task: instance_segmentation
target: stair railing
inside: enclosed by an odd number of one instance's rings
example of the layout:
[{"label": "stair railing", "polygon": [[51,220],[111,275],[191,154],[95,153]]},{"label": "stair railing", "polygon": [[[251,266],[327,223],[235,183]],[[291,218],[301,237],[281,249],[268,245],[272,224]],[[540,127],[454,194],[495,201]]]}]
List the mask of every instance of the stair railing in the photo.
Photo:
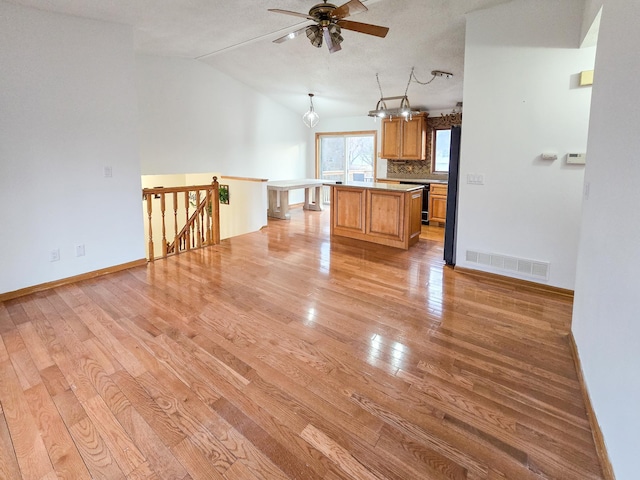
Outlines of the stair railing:
[{"label": "stair railing", "polygon": [[[178,187],[162,187],[146,188],[142,190],[143,198],[146,202],[148,225],[148,260],[152,262],[157,258],[162,258],[193,249],[220,243],[219,192],[219,185],[214,175],[212,185],[201,185]],[[160,227],[162,232],[161,249],[161,255],[155,256],[153,217],[154,200],[158,200],[161,217]],[[168,242],[167,237],[167,223],[166,212],[167,203],[170,203],[169,214],[173,211],[173,217],[170,222],[173,227],[173,242]],[[178,228],[182,211],[184,211],[184,224],[180,230]],[[195,208],[192,212],[191,207]]]}]

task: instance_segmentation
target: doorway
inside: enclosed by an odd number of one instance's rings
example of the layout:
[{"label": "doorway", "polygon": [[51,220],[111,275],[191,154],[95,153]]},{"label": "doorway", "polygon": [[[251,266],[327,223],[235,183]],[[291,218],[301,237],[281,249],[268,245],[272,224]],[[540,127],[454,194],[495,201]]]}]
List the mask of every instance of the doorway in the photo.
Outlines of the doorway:
[{"label": "doorway", "polygon": [[[354,181],[373,182],[376,165],[377,145],[377,131],[361,131],[359,132],[324,133],[316,133],[316,174],[317,178],[342,182]],[[329,203],[328,186],[325,190],[324,202]]]}]

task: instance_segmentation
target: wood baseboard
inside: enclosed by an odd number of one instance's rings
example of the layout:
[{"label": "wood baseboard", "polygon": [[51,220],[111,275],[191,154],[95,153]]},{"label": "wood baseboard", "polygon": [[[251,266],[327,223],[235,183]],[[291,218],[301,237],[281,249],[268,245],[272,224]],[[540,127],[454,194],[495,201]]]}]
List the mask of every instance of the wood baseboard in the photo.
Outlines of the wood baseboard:
[{"label": "wood baseboard", "polygon": [[584,379],[581,363],[579,356],[576,342],[572,332],[568,334],[570,348],[583,398],[593,437],[597,454],[602,470],[603,475],[605,480],[615,480],[614,472],[610,462],[603,435],[596,417]]},{"label": "wood baseboard", "polygon": [[135,260],[135,261],[113,266],[98,270],[41,284],[28,287],[10,292],[2,293],[0,295],[0,302],[27,295],[33,293],[80,281],[85,280],[112,273],[147,264],[147,259],[143,259]]},{"label": "wood baseboard", "polygon": [[475,276],[496,282],[507,284],[517,287],[525,287],[527,288],[565,296],[574,298],[574,290],[565,289],[548,285],[541,284],[534,282],[493,273],[456,266],[455,265],[454,271],[462,274]]}]

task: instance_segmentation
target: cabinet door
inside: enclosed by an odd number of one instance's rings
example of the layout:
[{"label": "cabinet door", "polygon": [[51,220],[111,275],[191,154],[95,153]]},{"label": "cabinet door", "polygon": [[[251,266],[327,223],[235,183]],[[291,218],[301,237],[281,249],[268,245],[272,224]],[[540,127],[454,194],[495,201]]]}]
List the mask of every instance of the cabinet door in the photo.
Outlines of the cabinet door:
[{"label": "cabinet door", "polygon": [[331,212],[332,218],[332,231],[347,236],[354,233],[365,233],[365,224],[366,220],[365,215],[366,202],[365,189],[351,189],[347,187],[332,187],[334,194],[332,198]]},{"label": "cabinet door", "polygon": [[[423,191],[411,192],[410,224],[410,243],[412,243],[411,239],[419,236],[421,232],[422,226],[422,199]],[[414,242],[419,240],[416,238]]]},{"label": "cabinet door", "polygon": [[381,157],[387,159],[398,159],[400,154],[401,128],[400,119],[396,117],[392,119],[384,119],[382,123],[382,142]]},{"label": "cabinet door", "polygon": [[366,234],[372,237],[378,237],[399,242],[404,242],[405,230],[405,193],[401,192],[367,189],[367,205]]},{"label": "cabinet door", "polygon": [[402,138],[400,156],[401,159],[410,160],[426,160],[426,147],[425,149],[426,131],[426,120],[424,116],[415,116],[409,120],[401,119],[402,129]]},{"label": "cabinet door", "polygon": [[446,209],[447,197],[438,195],[430,195],[429,216],[429,220],[431,221],[446,222]]}]

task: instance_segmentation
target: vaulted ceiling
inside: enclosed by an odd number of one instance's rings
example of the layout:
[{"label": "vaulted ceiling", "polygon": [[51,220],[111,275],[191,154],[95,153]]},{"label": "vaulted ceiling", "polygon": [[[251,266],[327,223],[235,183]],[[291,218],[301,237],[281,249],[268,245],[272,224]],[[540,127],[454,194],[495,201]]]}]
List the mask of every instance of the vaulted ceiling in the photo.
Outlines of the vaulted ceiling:
[{"label": "vaulted ceiling", "polygon": [[384,97],[404,95],[412,66],[419,81],[426,82],[432,79],[431,70],[442,70],[453,73],[452,79],[437,78],[427,86],[412,82],[407,91],[411,106],[429,110],[445,110],[453,108],[462,98],[465,22],[465,13],[503,3],[507,0],[362,0],[369,10],[353,16],[349,20],[390,27],[385,39],[343,29],[342,51],[330,54],[326,47],[314,48],[304,34],[280,44],[273,43],[274,39],[310,23],[303,18],[268,12],[271,7],[305,13],[319,0],[125,0],[11,0],[17,4],[65,14],[131,25],[134,32],[136,49],[138,53],[189,58],[204,62],[270,97],[294,111],[304,112],[308,105],[307,93],[314,93],[316,110],[324,116],[342,116],[361,115],[374,108],[381,94],[375,79],[378,72]]}]

